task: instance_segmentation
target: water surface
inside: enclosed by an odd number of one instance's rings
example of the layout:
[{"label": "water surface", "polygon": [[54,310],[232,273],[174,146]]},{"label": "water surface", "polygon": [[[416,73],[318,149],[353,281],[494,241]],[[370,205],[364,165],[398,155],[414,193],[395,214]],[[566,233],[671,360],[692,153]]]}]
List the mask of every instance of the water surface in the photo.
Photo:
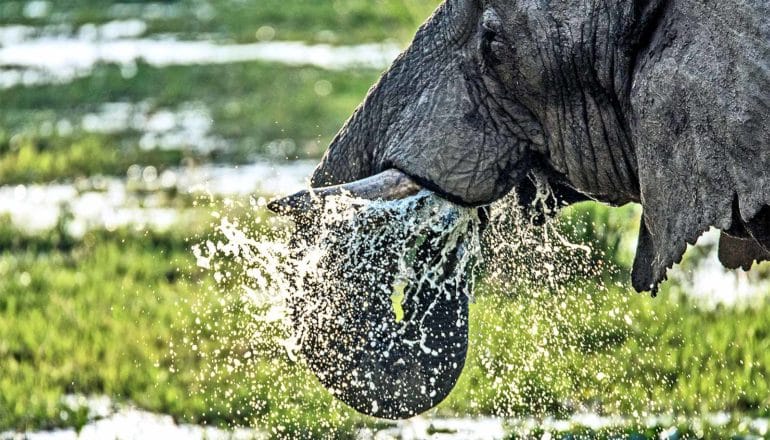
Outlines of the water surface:
[{"label": "water surface", "polygon": [[24,26],[12,26],[0,27],[0,88],[10,88],[18,85],[31,86],[54,83],[61,84],[86,76],[99,64],[116,64],[123,68],[124,75],[131,76],[139,61],[157,67],[226,64],[253,61],[271,62],[297,66],[304,65],[336,70],[356,68],[385,69],[402,49],[394,43],[383,43],[340,46],[325,44],[311,45],[296,41],[274,41],[243,44],[209,41],[182,41],[173,36],[158,36],[151,38],[140,38],[146,27],[140,20],[128,20],[81,27],[78,35],[58,33],[56,29],[40,29]]}]

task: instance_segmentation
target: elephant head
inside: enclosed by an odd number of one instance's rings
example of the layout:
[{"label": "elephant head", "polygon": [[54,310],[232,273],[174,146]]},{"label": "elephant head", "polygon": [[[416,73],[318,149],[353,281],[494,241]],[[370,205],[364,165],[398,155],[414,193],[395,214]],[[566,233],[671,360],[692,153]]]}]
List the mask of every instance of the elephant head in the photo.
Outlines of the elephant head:
[{"label": "elephant head", "polygon": [[[559,205],[590,199],[612,204],[641,203],[644,211],[632,281],[636,290],[655,290],[692,241],[712,225],[724,230],[724,262],[737,267],[770,256],[770,94],[770,28],[761,19],[770,15],[770,6],[763,0],[748,0],[738,5],[690,1],[636,0],[627,2],[463,0],[447,0],[419,30],[410,47],[398,57],[337,135],[310,180],[314,189],[271,204],[274,210],[292,213],[305,208],[312,195],[348,191],[367,197],[397,198],[413,193],[417,187],[426,188],[455,203],[467,206],[486,206],[514,189],[522,206],[531,206],[546,187],[549,203]],[[419,398],[402,412],[387,408],[372,412],[358,390],[340,398],[367,413],[388,416],[406,416],[435,404],[437,399]],[[369,365],[371,375],[395,377],[383,363]],[[410,383],[415,391],[431,381],[428,376]],[[452,387],[453,379],[441,385]]]}]

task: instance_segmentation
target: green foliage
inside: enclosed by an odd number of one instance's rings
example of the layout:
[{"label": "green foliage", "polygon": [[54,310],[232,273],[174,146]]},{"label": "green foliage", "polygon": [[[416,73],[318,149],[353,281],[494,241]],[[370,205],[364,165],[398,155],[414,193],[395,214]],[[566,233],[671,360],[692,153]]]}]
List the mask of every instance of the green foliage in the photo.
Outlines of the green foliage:
[{"label": "green foliage", "polygon": [[34,234],[25,233],[14,227],[9,216],[5,215],[0,215],[0,252],[19,252],[24,251],[30,253],[45,253],[55,250],[69,250],[78,242],[69,235],[66,230],[66,218],[62,218],[53,229],[39,232]]},{"label": "green foliage", "polygon": [[114,139],[100,135],[84,135],[73,139],[56,137],[46,138],[27,136],[19,136],[9,143],[0,143],[0,182],[7,184],[47,182],[64,178],[68,179],[98,175],[124,175],[129,166],[140,162],[143,166],[153,165],[162,170],[170,166],[179,166],[185,157],[196,157],[177,150],[158,150],[144,151],[134,146],[126,149],[116,148]]},{"label": "green foliage", "polygon": [[[770,402],[767,377],[770,372],[769,332],[770,305],[767,301],[754,308],[705,310],[686,300],[679,300],[666,288],[656,300],[624,289],[613,289],[600,295],[593,295],[589,284],[583,290],[577,285],[568,298],[511,301],[495,297],[479,296],[471,314],[472,333],[471,360],[447,405],[457,410],[511,414],[558,414],[587,404],[615,414],[648,413],[701,414],[720,411],[766,415],[770,413]],[[546,311],[545,305],[558,307],[566,302],[567,317]],[[543,345],[539,338],[556,329],[559,335]],[[550,326],[533,333],[533,324]]]},{"label": "green foliage", "polygon": [[[332,397],[313,382],[306,370],[284,366],[281,372],[296,389],[275,392],[276,366],[275,359],[255,359],[253,378],[219,369],[215,377],[200,377],[207,365],[223,366],[236,347],[222,347],[211,336],[213,331],[234,329],[245,316],[237,311],[223,309],[208,273],[194,267],[188,241],[181,233],[137,233],[129,230],[89,232],[80,242],[64,247],[54,244],[43,246],[44,236],[29,237],[1,222],[0,241],[13,244],[0,252],[0,360],[0,429],[34,429],[82,425],[85,416],[62,402],[64,394],[105,395],[193,423],[248,425],[257,417],[286,432],[315,432],[320,435],[351,432],[358,418],[332,402]],[[22,240],[36,240],[35,249],[25,249]],[[207,311],[205,323],[200,322],[202,306]]]},{"label": "green foliage", "polygon": [[618,275],[624,279],[629,276],[635,253],[636,238],[638,232],[641,209],[637,204],[629,204],[615,209],[596,202],[584,202],[567,207],[559,214],[563,220],[560,224],[565,234],[572,242],[590,244],[594,252],[592,258],[596,264],[606,265],[609,261],[611,266],[604,269],[608,272],[618,271]]},{"label": "green foliage", "polygon": [[[183,324],[190,311],[184,314],[180,299],[191,290],[191,282],[175,275],[180,270],[191,280],[200,275],[190,268],[187,250],[156,248],[151,252],[143,241],[122,242],[114,240],[101,241],[98,235],[87,235],[83,242],[69,251],[33,252],[4,252],[0,258],[0,352],[0,426],[17,428],[49,427],[66,423],[61,417],[61,397],[64,393],[107,394],[120,399],[130,399],[147,406],[166,409],[179,416],[178,397],[186,395],[193,379],[183,374],[173,376],[154,364],[167,362],[167,342],[175,327]],[[203,411],[205,407],[194,399],[185,399],[185,406]]]}]

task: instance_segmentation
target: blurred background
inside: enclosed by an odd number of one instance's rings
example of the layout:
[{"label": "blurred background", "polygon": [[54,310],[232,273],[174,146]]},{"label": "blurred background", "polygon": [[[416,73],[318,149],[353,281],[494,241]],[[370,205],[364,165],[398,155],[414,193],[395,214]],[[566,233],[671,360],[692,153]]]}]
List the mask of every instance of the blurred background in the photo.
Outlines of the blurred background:
[{"label": "blurred background", "polygon": [[[715,258],[716,235],[708,233],[672,273],[657,299],[633,293],[628,280],[640,210],[634,206],[612,209],[588,202],[563,212],[558,227],[572,242],[593,245],[593,276],[570,280],[562,296],[517,291],[505,296],[485,295],[483,280],[472,307],[471,354],[459,386],[439,408],[416,420],[395,424],[361,417],[336,402],[284,353],[274,353],[235,371],[210,360],[234,356],[222,337],[249,317],[220,304],[222,295],[210,273],[196,266],[191,247],[212,233],[212,211],[254,216],[266,197],[298,190],[342,123],[439,2],[435,0],[50,0],[1,0],[0,5],[0,438],[22,437],[24,432],[54,431],[64,436],[130,437],[138,425],[154,429],[136,437],[167,436],[363,437],[454,436],[458,438],[542,435],[634,435],[653,438],[716,437],[733,434],[768,438],[770,407],[770,269],[764,264],[747,273],[722,270]],[[203,319],[223,324],[212,329]]]}]

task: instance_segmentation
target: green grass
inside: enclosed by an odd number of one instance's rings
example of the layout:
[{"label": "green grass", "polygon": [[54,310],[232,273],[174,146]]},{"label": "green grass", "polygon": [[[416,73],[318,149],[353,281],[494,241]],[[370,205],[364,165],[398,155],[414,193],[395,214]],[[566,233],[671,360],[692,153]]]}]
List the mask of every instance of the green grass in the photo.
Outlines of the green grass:
[{"label": "green grass", "polygon": [[[149,410],[172,415],[180,421],[228,426],[234,424],[279,429],[286,433],[313,433],[335,437],[351,432],[363,420],[338,403],[314,382],[307,371],[282,361],[278,369],[277,359],[255,358],[250,364],[250,373],[229,373],[223,368],[245,341],[235,339],[232,346],[223,346],[215,334],[236,334],[246,315],[221,305],[209,273],[195,268],[187,232],[139,233],[123,230],[114,233],[90,232],[80,242],[65,235],[63,226],[49,233],[29,236],[11,227],[5,219],[0,225],[0,369],[0,431],[45,429],[66,426],[81,427],[86,421],[85,414],[62,403],[64,394],[107,395],[119,402],[131,402]],[[273,385],[279,377],[289,386],[279,390]],[[216,370],[215,378],[207,374]]]},{"label": "green grass", "polygon": [[207,279],[189,269],[189,256],[179,239],[169,237],[105,238],[99,234],[88,234],[81,243],[37,252],[24,246],[4,250],[0,259],[1,286],[0,309],[0,371],[0,424],[4,428],[26,429],[35,427],[46,428],[72,423],[62,418],[60,397],[65,393],[106,394],[121,400],[130,399],[144,406],[177,413],[182,399],[186,408],[202,412],[206,408],[200,399],[187,393],[194,384],[191,370],[171,376],[166,368],[154,366],[167,363],[168,341],[177,326],[184,325],[191,315],[181,300],[193,290],[195,285],[206,285]]},{"label": "green grass", "polygon": [[180,165],[185,158],[198,156],[175,150],[160,150],[142,151],[137,148],[114,149],[115,138],[96,135],[85,135],[76,139],[55,137],[42,139],[30,136],[18,138],[12,143],[0,145],[0,167],[0,182],[7,184],[38,182],[44,182],[96,175],[110,175],[123,176],[132,164],[153,165],[162,170],[170,166]]},{"label": "green grass", "polygon": [[[472,360],[447,405],[455,410],[510,414],[553,413],[568,414],[583,402],[608,413],[670,413],[694,415],[718,411],[770,415],[770,397],[767,380],[770,364],[768,333],[769,303],[743,310],[725,309],[707,311],[667,290],[659,299],[633,294],[625,289],[612,289],[600,296],[570,291],[570,297],[512,301],[501,298],[480,297],[472,315]],[[560,336],[543,341],[556,328]],[[533,323],[541,324],[537,333],[531,333]],[[567,313],[557,310],[565,302]],[[531,366],[531,372],[522,371],[521,366]],[[498,379],[503,388],[491,384]],[[478,393],[482,398],[469,398]],[[592,292],[589,284],[584,292]],[[549,352],[546,357],[539,349]]]},{"label": "green grass", "polygon": [[[135,7],[126,9],[134,18],[147,18],[150,33],[176,33],[186,37],[194,38],[204,34],[214,34],[219,38],[248,42],[257,40],[257,30],[263,26],[271,26],[274,30],[274,38],[281,40],[297,40],[342,43],[356,43],[392,39],[405,43],[409,41],[417,27],[439,5],[439,0],[344,0],[326,1],[304,0],[265,0],[253,1],[211,0],[207,2],[188,0],[153,2],[164,6],[151,9],[141,8],[142,4],[151,2],[142,0],[124,3],[133,3]],[[77,26],[88,23],[100,23],[116,18],[128,18],[115,15],[116,10],[109,8],[114,2],[99,0],[58,0],[50,3],[52,7],[48,16],[39,18],[28,18],[24,16],[24,1],[12,0],[0,3],[0,24],[17,24],[39,25],[66,23]]]},{"label": "green grass", "polygon": [[[260,63],[245,63],[223,66],[155,68],[141,63],[134,78],[124,79],[116,66],[101,66],[90,76],[65,85],[54,85],[32,88],[17,87],[3,92],[3,108],[7,109],[0,115],[0,183],[42,182],[100,173],[122,175],[131,164],[154,165],[161,168],[178,165],[184,160],[242,162],[252,160],[255,155],[269,155],[266,146],[272,141],[290,139],[295,148],[282,152],[276,159],[319,157],[328,143],[377,78],[378,72],[365,70],[337,72],[308,67],[298,68]],[[103,102],[151,102],[151,109],[177,109],[184,103],[194,102],[207,106],[213,117],[213,135],[225,140],[228,148],[208,154],[197,153],[193,148],[184,150],[162,149],[145,150],[138,146],[139,136],[129,131],[113,135],[85,133],[77,130],[71,135],[61,136],[44,132],[41,128],[47,123],[53,125],[64,119],[77,125],[85,114],[97,112]],[[327,96],[316,95],[315,83],[328,80],[334,92]]]},{"label": "green grass", "polygon": [[[64,393],[103,394],[187,421],[214,424],[250,424],[296,434],[310,430],[318,435],[340,436],[376,421],[357,415],[331,398],[300,364],[289,362],[280,350],[262,350],[263,356],[248,360],[244,353],[254,350],[254,341],[244,337],[246,311],[215,288],[210,274],[195,267],[184,231],[140,234],[127,231],[89,233],[81,240],[74,240],[61,230],[29,237],[4,223],[0,233],[0,429],[28,429],[82,425],[84,415],[71,412],[60,401]],[[616,286],[598,295],[590,279],[570,287],[565,297],[516,291],[514,296],[489,295],[482,285],[471,308],[471,350],[465,370],[455,390],[434,414],[563,415],[585,406],[607,413],[673,413],[691,415],[723,410],[743,414],[770,416],[768,377],[770,365],[770,303],[764,302],[755,308],[702,310],[669,285],[656,300]],[[248,367],[229,371],[234,359],[241,359]],[[222,335],[232,336],[224,346]]]}]

